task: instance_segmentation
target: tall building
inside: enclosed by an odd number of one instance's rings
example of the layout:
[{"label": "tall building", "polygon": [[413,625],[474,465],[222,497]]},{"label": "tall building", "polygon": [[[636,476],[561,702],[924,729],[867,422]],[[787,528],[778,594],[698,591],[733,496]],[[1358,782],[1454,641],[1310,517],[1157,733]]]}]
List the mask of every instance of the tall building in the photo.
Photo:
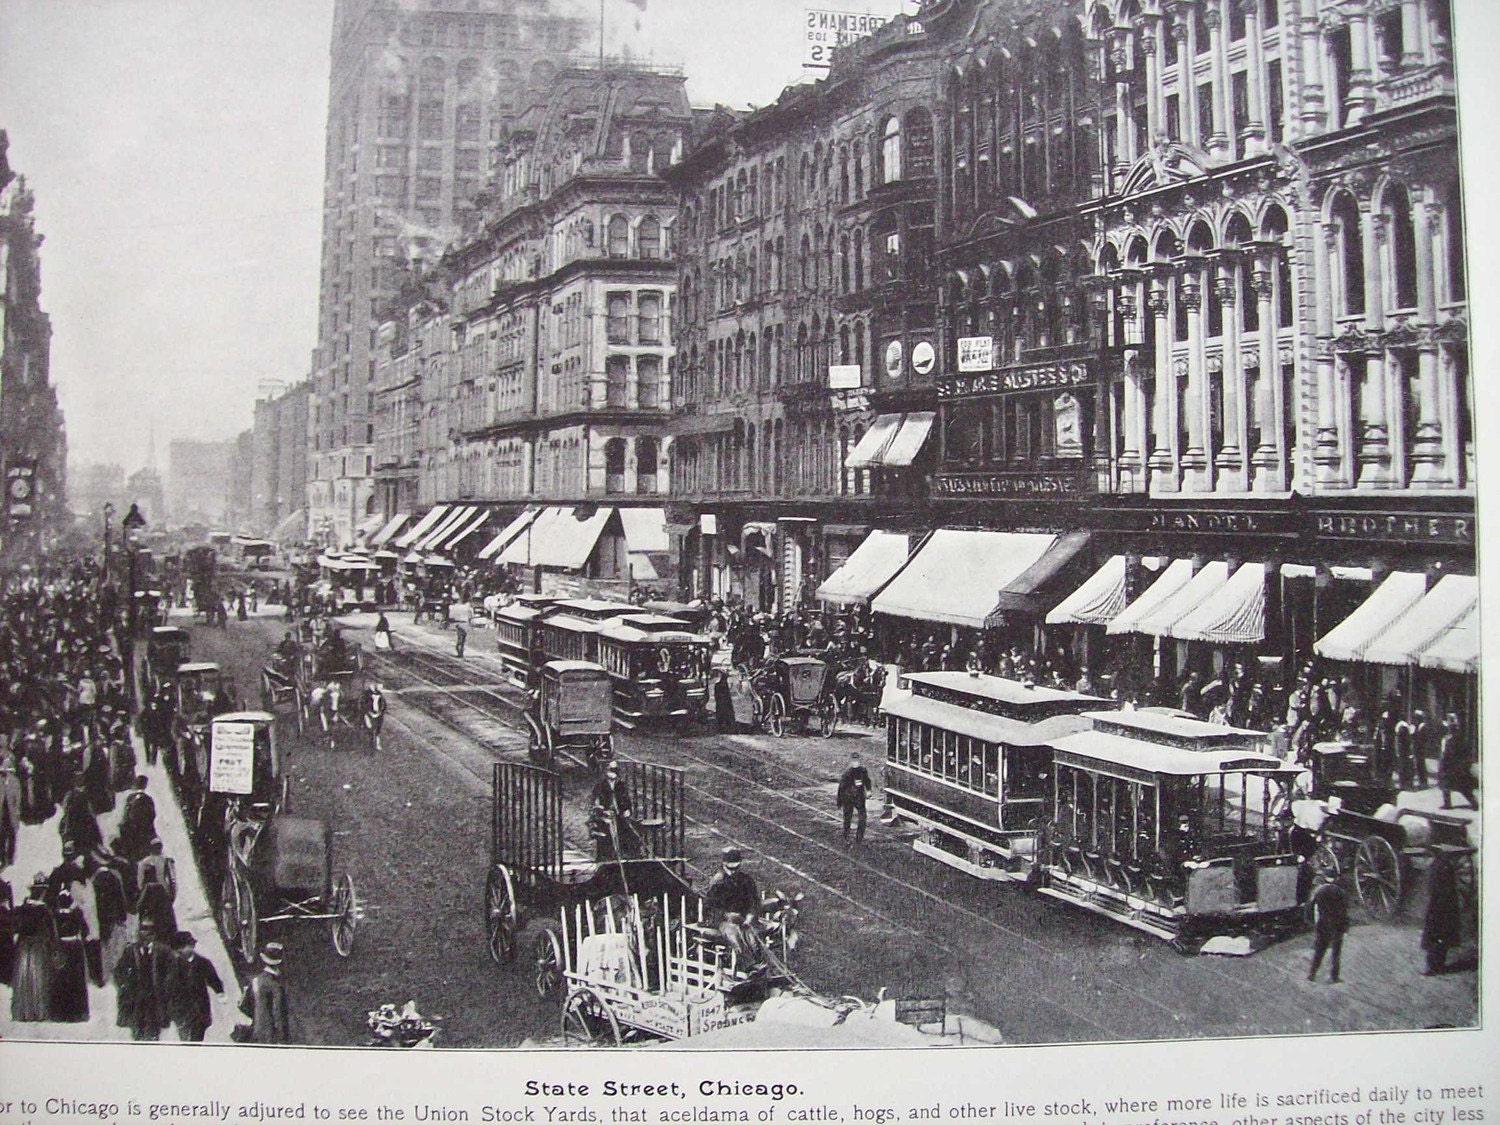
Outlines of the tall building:
[{"label": "tall building", "polygon": [[66,441],[63,417],[50,376],[51,321],[40,306],[41,274],[38,250],[42,240],[35,230],[34,197],[25,180],[13,172],[7,159],[8,136],[0,129],[0,468],[4,474],[5,495],[0,510],[0,545],[8,556],[26,554],[44,544],[48,537],[71,522],[66,499]]},{"label": "tall building", "polygon": [[215,442],[178,439],[170,443],[166,490],[167,517],[176,525],[203,524],[218,527],[229,517],[230,476],[235,444],[234,440]]},{"label": "tall building", "polygon": [[256,401],[251,458],[250,508],[249,527],[256,533],[290,541],[305,539],[307,535],[306,485],[308,384],[304,381],[278,394],[263,396]]},{"label": "tall building", "polygon": [[308,509],[313,529],[338,541],[353,541],[354,529],[374,511],[374,332],[382,307],[397,296],[407,269],[436,261],[470,216],[470,200],[489,174],[491,146],[505,135],[529,88],[545,89],[592,33],[590,21],[557,14],[545,0],[338,0],[335,7],[327,139],[319,328],[310,399]]}]

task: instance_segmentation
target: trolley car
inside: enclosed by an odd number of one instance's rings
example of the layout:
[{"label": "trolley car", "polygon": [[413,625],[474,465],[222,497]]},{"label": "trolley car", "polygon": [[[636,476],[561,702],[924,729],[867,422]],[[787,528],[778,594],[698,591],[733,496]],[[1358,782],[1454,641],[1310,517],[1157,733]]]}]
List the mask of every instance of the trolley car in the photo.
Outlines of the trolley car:
[{"label": "trolley car", "polygon": [[527,679],[536,647],[535,629],[538,618],[559,599],[548,595],[523,594],[517,596],[509,603],[496,610],[494,617],[499,658],[508,675],[520,683]]},{"label": "trolley car", "polygon": [[1105,700],[1079,693],[1031,686],[1000,677],[959,672],[927,672],[902,677],[909,690],[886,699],[887,733],[886,791],[894,815],[922,830],[914,849],[977,877],[992,879],[1019,877],[1032,857],[1039,824],[1044,822],[1051,794],[1052,738],[1089,727],[1082,713],[1108,706]]},{"label": "trolley car", "polygon": [[627,725],[656,721],[700,722],[706,713],[713,642],[707,637],[693,633],[683,621],[662,615],[636,613],[614,618],[596,632],[598,661],[607,669],[614,684],[615,714]]},{"label": "trolley car", "polygon": [[534,636],[537,645],[547,659],[562,659],[598,662],[597,632],[610,620],[639,612],[638,606],[593,599],[565,599],[557,602],[536,622]]}]

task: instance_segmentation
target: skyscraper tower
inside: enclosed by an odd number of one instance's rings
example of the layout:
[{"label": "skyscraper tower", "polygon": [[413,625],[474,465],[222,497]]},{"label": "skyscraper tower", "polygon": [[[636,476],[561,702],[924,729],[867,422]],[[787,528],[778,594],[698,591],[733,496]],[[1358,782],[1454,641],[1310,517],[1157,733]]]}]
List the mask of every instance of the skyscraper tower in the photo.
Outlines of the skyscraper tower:
[{"label": "skyscraper tower", "polygon": [[594,26],[564,0],[336,0],[331,55],[318,342],[314,355],[308,423],[308,506],[311,535],[328,542],[347,543],[373,512],[373,339],[381,305],[395,295],[404,279],[437,259],[458,232],[472,197],[488,179],[491,148],[526,102],[526,91],[546,87],[571,53],[588,49]]}]

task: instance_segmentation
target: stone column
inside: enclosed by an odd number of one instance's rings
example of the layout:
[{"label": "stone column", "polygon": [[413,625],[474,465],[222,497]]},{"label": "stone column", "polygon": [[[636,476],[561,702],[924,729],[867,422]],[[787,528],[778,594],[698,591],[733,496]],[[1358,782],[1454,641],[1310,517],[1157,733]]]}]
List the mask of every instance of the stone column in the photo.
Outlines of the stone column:
[{"label": "stone column", "polygon": [[1266,69],[1259,0],[1230,0],[1243,9],[1246,30],[1247,88],[1249,115],[1245,130],[1239,139],[1241,155],[1252,156],[1266,151],[1269,140],[1270,122],[1270,99],[1266,84]]},{"label": "stone column", "polygon": [[1240,318],[1239,301],[1253,299],[1252,293],[1238,293],[1238,265],[1232,259],[1209,269],[1209,274],[1220,295],[1223,321],[1221,387],[1224,437],[1222,446],[1215,454],[1216,491],[1243,492],[1248,485],[1244,453],[1246,440],[1243,432],[1245,385],[1240,343]]},{"label": "stone column", "polygon": [[1153,490],[1177,491],[1177,428],[1175,382],[1171,354],[1171,339],[1169,323],[1170,302],[1166,282],[1158,281],[1152,284],[1149,310],[1155,321],[1155,351],[1154,362],[1155,400],[1151,425],[1155,441],[1148,463],[1150,470],[1150,485]]},{"label": "stone column", "polygon": [[[1360,429],[1357,459],[1357,481],[1359,485],[1382,488],[1392,486],[1391,463],[1389,401],[1383,348],[1373,347],[1361,357],[1362,372],[1357,365],[1352,368],[1354,378],[1363,378],[1361,398],[1365,422],[1355,418],[1355,425]],[[1365,329],[1372,337],[1385,329],[1381,267],[1381,248],[1386,240],[1386,224],[1383,216],[1366,210],[1362,224],[1365,285]]]},{"label": "stone column", "polygon": [[1177,299],[1183,302],[1186,310],[1188,335],[1187,386],[1183,399],[1186,412],[1187,447],[1181,454],[1180,462],[1184,472],[1184,491],[1206,491],[1212,476],[1206,441],[1209,396],[1202,305],[1206,271],[1201,264],[1195,263],[1178,281]]},{"label": "stone column", "polygon": [[1281,411],[1277,407],[1281,393],[1281,374],[1275,321],[1275,284],[1276,266],[1272,258],[1256,266],[1252,278],[1252,292],[1243,299],[1256,299],[1258,312],[1258,355],[1260,378],[1260,391],[1254,404],[1259,440],[1251,458],[1253,476],[1252,487],[1257,491],[1274,491],[1285,487],[1283,470],[1289,451],[1280,449],[1284,431],[1282,411],[1292,408],[1290,404],[1280,403]]},{"label": "stone column", "polygon": [[1437,347],[1431,333],[1436,320],[1435,267],[1431,226],[1431,213],[1427,201],[1419,196],[1412,198],[1412,218],[1416,247],[1418,322],[1420,341],[1418,353],[1418,384],[1417,421],[1412,448],[1408,451],[1412,484],[1447,484],[1456,479],[1451,466],[1445,466],[1439,406]]},{"label": "stone column", "polygon": [[1173,25],[1172,32],[1178,43],[1178,62],[1179,74],[1184,76],[1181,82],[1181,105],[1184,138],[1189,144],[1206,149],[1208,135],[1211,130],[1211,122],[1199,122],[1196,83],[1193,77],[1193,61],[1197,52],[1198,32],[1195,10],[1189,6],[1179,9],[1177,21]]},{"label": "stone column", "polygon": [[1426,41],[1426,22],[1423,17],[1421,0],[1401,0],[1403,51],[1400,63],[1403,68],[1413,68],[1423,66],[1427,61],[1429,56],[1428,45]]},{"label": "stone column", "polygon": [[1362,120],[1372,110],[1374,101],[1373,74],[1371,60],[1371,37],[1368,10],[1360,7],[1351,15],[1348,22],[1351,48],[1351,68],[1348,100],[1350,109],[1343,125],[1352,125]]},{"label": "stone column", "polygon": [[[1298,49],[1295,56],[1301,72],[1301,101],[1295,127],[1297,136],[1310,136],[1323,131],[1327,112],[1323,69],[1324,47],[1318,0],[1300,0],[1300,16],[1296,25]],[[1293,28],[1292,17],[1288,12],[1288,19],[1283,29],[1284,42],[1290,40]],[[1292,130],[1292,122],[1288,120],[1289,134]]]},{"label": "stone column", "polygon": [[1229,137],[1231,127],[1227,111],[1228,99],[1228,70],[1222,18],[1221,0],[1208,0],[1203,10],[1203,18],[1209,34],[1210,74],[1213,90],[1211,101],[1212,130],[1205,147],[1215,155],[1228,156],[1233,148]]},{"label": "stone column", "polygon": [[1165,132],[1161,78],[1161,63],[1159,49],[1161,33],[1161,21],[1159,16],[1150,15],[1142,17],[1139,31],[1139,44],[1145,60],[1147,124],[1148,135],[1143,146],[1148,149],[1156,143],[1156,138]]}]

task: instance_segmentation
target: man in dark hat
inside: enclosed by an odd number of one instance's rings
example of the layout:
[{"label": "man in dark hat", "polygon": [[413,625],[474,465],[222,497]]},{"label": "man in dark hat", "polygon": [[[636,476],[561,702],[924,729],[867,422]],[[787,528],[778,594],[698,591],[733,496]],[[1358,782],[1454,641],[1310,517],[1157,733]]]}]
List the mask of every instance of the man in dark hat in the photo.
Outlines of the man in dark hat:
[{"label": "man in dark hat", "polygon": [[172,952],[166,944],[158,940],[155,921],[148,916],[140,919],[138,939],[126,947],[114,972],[117,989],[117,1026],[130,1028],[134,1040],[157,1040],[169,1022],[168,997],[174,965]]},{"label": "man in dark hat", "polygon": [[862,763],[858,753],[851,755],[848,766],[842,775],[838,785],[836,802],[843,815],[843,840],[848,842],[852,821],[855,826],[855,843],[862,842],[866,830],[867,816],[866,802],[873,785],[868,771]]},{"label": "man in dark hat", "polygon": [[290,1019],[287,987],[281,973],[283,946],[277,942],[270,942],[263,947],[261,953],[261,969],[252,979],[242,998],[240,1009],[251,1021],[249,1041],[262,1044],[286,1044],[291,1042]]},{"label": "man in dark hat", "polygon": [[612,759],[605,764],[604,771],[593,787],[589,823],[590,831],[595,840],[597,857],[601,860],[616,858],[633,858],[641,853],[640,836],[635,826],[632,801],[628,787],[620,777],[618,763]]},{"label": "man in dark hat", "polygon": [[222,996],[224,992],[224,985],[212,962],[197,952],[195,938],[190,931],[178,931],[172,943],[176,956],[168,1004],[170,1018],[177,1029],[179,1040],[201,1043],[212,1021],[211,991]]},{"label": "man in dark hat", "polygon": [[721,854],[721,869],[711,882],[705,894],[704,904],[707,921],[717,927],[722,938],[740,953],[741,958],[753,962],[759,960],[759,951],[753,935],[753,924],[761,906],[761,899],[753,877],[741,869],[744,857],[739,849],[727,846]]},{"label": "man in dark hat", "polygon": [[156,836],[156,811],[154,801],[147,792],[148,779],[144,773],[136,776],[132,789],[125,800],[118,827],[113,850],[131,863],[137,863],[149,853],[151,840]]},{"label": "man in dark hat", "polygon": [[1314,946],[1312,959],[1307,976],[1308,981],[1314,981],[1326,953],[1329,957],[1330,981],[1339,984],[1343,939],[1349,927],[1349,910],[1347,893],[1337,881],[1330,881],[1319,886],[1310,899],[1314,930]]}]

